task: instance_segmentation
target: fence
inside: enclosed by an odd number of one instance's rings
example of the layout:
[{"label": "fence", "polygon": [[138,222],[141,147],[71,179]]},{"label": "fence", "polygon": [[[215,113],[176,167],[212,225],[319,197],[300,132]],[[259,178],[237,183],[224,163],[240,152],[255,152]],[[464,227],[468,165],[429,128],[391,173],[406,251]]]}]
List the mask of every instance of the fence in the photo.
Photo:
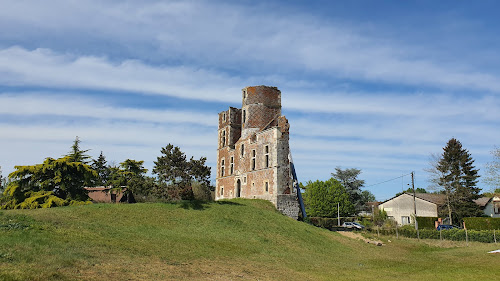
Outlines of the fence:
[{"label": "fence", "polygon": [[401,236],[410,238],[431,239],[435,239],[457,241],[463,241],[468,242],[470,241],[488,243],[495,243],[500,242],[500,230],[477,230],[457,229],[443,230],[439,231],[434,229],[419,229],[419,235],[413,226],[402,226],[404,227],[378,228],[372,228],[368,231],[379,234],[398,237]]}]

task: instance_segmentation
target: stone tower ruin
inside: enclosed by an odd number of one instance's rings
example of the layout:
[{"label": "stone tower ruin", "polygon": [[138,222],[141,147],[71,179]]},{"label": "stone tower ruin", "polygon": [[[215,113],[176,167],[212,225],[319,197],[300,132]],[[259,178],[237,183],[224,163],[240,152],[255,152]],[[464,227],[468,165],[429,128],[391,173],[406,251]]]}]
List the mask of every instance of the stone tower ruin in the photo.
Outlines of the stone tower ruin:
[{"label": "stone tower ruin", "polygon": [[281,113],[281,92],[276,87],[260,86],[253,86],[242,89],[242,109],[230,107],[227,111],[219,112],[217,164],[215,200],[234,198],[255,198],[269,200],[284,214],[297,219],[299,212],[299,207],[296,191],[293,187],[293,179],[290,168],[289,127],[288,121]]}]

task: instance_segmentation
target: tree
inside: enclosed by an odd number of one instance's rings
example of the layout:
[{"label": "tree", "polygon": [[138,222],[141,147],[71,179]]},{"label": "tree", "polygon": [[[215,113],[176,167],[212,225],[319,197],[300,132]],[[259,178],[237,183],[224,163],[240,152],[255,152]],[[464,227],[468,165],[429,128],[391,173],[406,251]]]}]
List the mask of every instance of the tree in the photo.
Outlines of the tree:
[{"label": "tree", "polygon": [[[8,208],[29,207],[38,207],[38,203],[50,207],[57,201],[57,205],[65,204],[71,201],[84,201],[88,200],[87,192],[84,188],[96,176],[96,172],[88,165],[78,162],[72,162],[69,156],[57,159],[47,158],[43,163],[29,166],[15,166],[16,170],[9,174],[10,183],[4,191],[4,195],[8,201],[4,206]],[[33,200],[40,200],[37,204],[33,205]]]},{"label": "tree", "polygon": [[157,191],[157,196],[169,199],[190,199],[194,198],[192,187],[193,184],[201,184],[201,187],[209,190],[211,168],[205,165],[206,157],[201,157],[198,161],[192,157],[188,162],[185,155],[179,147],[168,144],[167,146],[161,149],[162,156],[157,157],[157,161],[154,162],[153,173],[158,175],[159,183]]},{"label": "tree", "polygon": [[367,202],[372,202],[376,201],[376,199],[374,195],[369,191],[367,190],[365,190],[361,192],[361,200],[366,203]]},{"label": "tree", "polygon": [[93,160],[91,167],[95,170],[98,176],[97,176],[95,182],[94,180],[93,186],[108,186],[109,184],[109,180],[111,172],[110,168],[107,164],[107,162],[105,156],[104,157],[102,150],[99,156],[96,160]]},{"label": "tree", "polygon": [[[304,201],[307,210],[307,214],[312,217],[336,217],[339,211],[341,216],[347,216],[353,213],[355,210],[353,205],[349,199],[349,196],[344,187],[338,180],[332,178],[324,182],[318,180],[314,182],[310,181],[305,185]],[[339,205],[340,209],[337,209]]]},{"label": "tree", "polygon": [[64,156],[68,156],[70,161],[73,162],[80,162],[86,164],[88,163],[91,158],[90,156],[86,154],[89,150],[81,150],[80,147],[80,142],[81,142],[78,136],[76,136],[75,140],[71,148],[70,152],[66,155]]},{"label": "tree", "polygon": [[[405,193],[412,193],[413,195],[413,187],[412,189],[411,187],[406,190],[402,192],[397,193],[396,196],[398,196]],[[428,193],[426,189],[422,188],[415,188],[415,192],[418,193]]]},{"label": "tree", "polygon": [[494,192],[500,192],[500,147],[496,147],[491,153],[493,156],[494,161],[487,163],[486,168],[486,177],[484,180],[485,183],[490,186],[497,191]]},{"label": "tree", "polygon": [[354,168],[347,169],[343,170],[339,167],[335,167],[335,172],[330,175],[334,178],[341,182],[349,196],[349,200],[351,201],[355,208],[356,212],[362,211],[366,202],[367,201],[363,201],[363,198],[361,194],[361,189],[366,181],[358,179],[358,177],[361,173],[361,170]]},{"label": "tree", "polygon": [[3,192],[4,186],[2,173],[2,169],[0,165],[0,192]]},{"label": "tree", "polygon": [[452,137],[443,149],[443,152],[437,164],[436,168],[440,175],[438,183],[446,192],[449,209],[451,213],[451,217],[456,221],[461,221],[463,217],[480,216],[481,212],[478,206],[472,200],[479,198],[480,189],[476,187],[479,176],[478,171],[473,165],[474,161],[471,156],[468,150],[464,149],[459,141]]},{"label": "tree", "polygon": [[110,179],[109,181],[113,187],[112,191],[123,192],[128,202],[131,203],[135,202],[134,197],[139,194],[146,195],[151,192],[149,186],[146,181],[145,173],[148,171],[143,166],[144,161],[138,161],[130,159],[126,159],[126,160],[120,163],[120,167],[110,167]]}]

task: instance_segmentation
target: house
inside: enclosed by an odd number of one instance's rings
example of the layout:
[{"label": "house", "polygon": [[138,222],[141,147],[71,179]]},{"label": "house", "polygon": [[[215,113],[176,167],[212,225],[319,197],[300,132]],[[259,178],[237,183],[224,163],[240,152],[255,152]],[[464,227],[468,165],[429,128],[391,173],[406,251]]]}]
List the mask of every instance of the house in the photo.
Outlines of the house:
[{"label": "house", "polygon": [[93,202],[100,203],[113,203],[126,201],[126,197],[125,199],[124,196],[123,192],[111,191],[112,187],[99,186],[101,187],[85,187],[85,191],[86,189],[88,191],[88,195]]},{"label": "house", "polygon": [[389,218],[393,218],[399,225],[411,224],[411,218],[415,213],[415,205],[416,207],[416,216],[421,217],[438,217],[438,207],[444,204],[446,200],[446,196],[441,194],[419,193],[415,193],[415,201],[412,193],[403,193],[403,194],[396,196],[381,203],[378,207],[379,209],[383,209],[387,214]]},{"label": "house", "polygon": [[483,211],[485,215],[494,218],[500,218],[500,195],[497,195],[493,197],[482,197],[474,201]]}]

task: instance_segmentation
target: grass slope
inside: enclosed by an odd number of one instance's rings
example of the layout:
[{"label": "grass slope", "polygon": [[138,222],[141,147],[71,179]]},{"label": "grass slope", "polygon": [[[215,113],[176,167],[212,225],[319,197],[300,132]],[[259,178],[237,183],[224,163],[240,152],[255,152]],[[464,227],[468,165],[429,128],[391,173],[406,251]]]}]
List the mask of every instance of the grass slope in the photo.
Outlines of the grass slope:
[{"label": "grass slope", "polygon": [[448,247],[408,239],[394,241],[381,248],[355,240],[287,218],[276,212],[272,205],[267,201],[241,199],[211,203],[143,204],[97,204],[85,206],[30,210],[12,210],[0,212],[0,280],[139,280],[192,279],[223,280],[227,279],[332,280],[436,280],[490,280],[500,277],[500,256],[485,253],[500,247],[494,244],[471,243],[469,247],[456,243]]}]

